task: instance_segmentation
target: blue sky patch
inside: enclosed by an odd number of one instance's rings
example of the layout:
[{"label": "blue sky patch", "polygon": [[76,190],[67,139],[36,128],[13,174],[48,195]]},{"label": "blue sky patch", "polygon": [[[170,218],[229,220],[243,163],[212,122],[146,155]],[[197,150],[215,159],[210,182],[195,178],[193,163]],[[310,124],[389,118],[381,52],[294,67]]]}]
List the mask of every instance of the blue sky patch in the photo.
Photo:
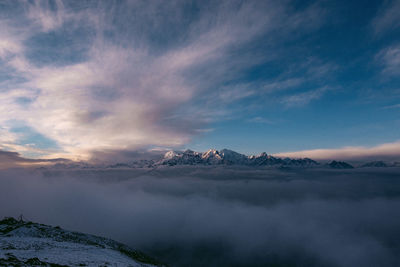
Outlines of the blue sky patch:
[{"label": "blue sky patch", "polygon": [[53,151],[61,149],[60,148],[56,141],[51,139],[40,133],[33,128],[27,125],[23,122],[17,122],[9,122],[10,126],[10,132],[17,134],[18,138],[16,144],[20,145],[27,146],[37,149],[44,150],[49,150]]}]

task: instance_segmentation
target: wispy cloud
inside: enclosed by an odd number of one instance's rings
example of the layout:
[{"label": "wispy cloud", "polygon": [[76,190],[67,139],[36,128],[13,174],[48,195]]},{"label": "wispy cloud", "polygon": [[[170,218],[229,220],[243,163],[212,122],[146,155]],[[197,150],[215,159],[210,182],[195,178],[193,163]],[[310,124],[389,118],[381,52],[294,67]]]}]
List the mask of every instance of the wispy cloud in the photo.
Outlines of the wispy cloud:
[{"label": "wispy cloud", "polygon": [[323,95],[328,89],[327,87],[324,87],[301,93],[288,96],[284,98],[283,97],[282,103],[288,107],[297,107],[306,105],[312,101],[316,99],[318,99],[323,96]]},{"label": "wispy cloud", "polygon": [[393,104],[395,105],[391,105],[383,107],[385,109],[395,109],[400,108],[400,104]]},{"label": "wispy cloud", "polygon": [[383,74],[388,75],[396,75],[400,74],[400,45],[395,45],[382,49],[376,56],[376,60],[383,65],[383,71],[382,69]]},{"label": "wispy cloud", "polygon": [[299,86],[305,82],[307,80],[303,77],[292,77],[290,78],[271,82],[264,85],[263,88],[266,92],[273,92],[280,91],[292,88],[298,86]]},{"label": "wispy cloud", "polygon": [[393,0],[391,1],[384,1],[384,5],[383,6],[378,12],[376,16],[372,21],[372,26],[374,33],[374,34],[379,35],[399,27],[400,26],[400,22],[398,18],[398,14],[400,13],[400,1],[398,0]]},{"label": "wispy cloud", "polygon": [[269,124],[273,124],[274,122],[272,120],[262,117],[257,116],[257,117],[252,118],[248,120],[248,122],[253,123]]}]

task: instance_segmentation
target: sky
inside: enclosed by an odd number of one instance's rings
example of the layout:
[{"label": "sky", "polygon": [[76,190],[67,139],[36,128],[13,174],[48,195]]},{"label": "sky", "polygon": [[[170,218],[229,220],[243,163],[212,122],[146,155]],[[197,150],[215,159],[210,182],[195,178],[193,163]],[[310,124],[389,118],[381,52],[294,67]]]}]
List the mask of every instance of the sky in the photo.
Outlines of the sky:
[{"label": "sky", "polygon": [[399,153],[400,149],[400,19],[400,1],[135,1],[14,1],[0,0],[0,151],[17,153],[28,158],[62,158],[85,159],[99,152],[168,149],[190,149],[204,151],[210,148],[228,148],[247,154],[256,154],[264,151],[280,155],[313,156],[332,154],[349,156],[355,153]]}]

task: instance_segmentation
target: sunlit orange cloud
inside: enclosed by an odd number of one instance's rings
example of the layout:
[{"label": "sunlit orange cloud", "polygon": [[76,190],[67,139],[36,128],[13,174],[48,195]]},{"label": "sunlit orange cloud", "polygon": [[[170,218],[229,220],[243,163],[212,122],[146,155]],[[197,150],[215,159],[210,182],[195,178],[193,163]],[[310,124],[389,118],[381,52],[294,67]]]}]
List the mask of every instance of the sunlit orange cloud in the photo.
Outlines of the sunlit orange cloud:
[{"label": "sunlit orange cloud", "polygon": [[278,153],[274,156],[285,157],[294,157],[296,158],[307,157],[320,160],[327,160],[336,159],[351,160],[374,159],[383,159],[400,160],[400,140],[392,143],[387,143],[372,147],[346,147],[335,149],[318,149]]}]

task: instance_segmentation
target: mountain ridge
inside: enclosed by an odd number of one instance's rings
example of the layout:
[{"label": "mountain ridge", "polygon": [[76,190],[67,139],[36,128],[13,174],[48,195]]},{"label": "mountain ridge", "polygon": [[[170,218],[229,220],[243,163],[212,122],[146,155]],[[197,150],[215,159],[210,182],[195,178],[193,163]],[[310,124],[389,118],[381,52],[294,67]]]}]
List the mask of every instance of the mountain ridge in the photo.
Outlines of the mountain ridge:
[{"label": "mountain ridge", "polygon": [[[347,169],[371,167],[400,167],[400,162],[388,163],[381,161],[366,162],[354,165],[344,161],[334,160],[324,163],[308,158],[300,158],[278,157],[263,152],[257,155],[245,155],[229,149],[224,148],[220,150],[214,149],[210,149],[204,152],[199,152],[188,149],[183,151],[175,150],[170,150],[160,154],[158,159],[140,159],[129,161],[110,164],[105,163],[97,164],[93,164],[89,162],[57,163],[49,167],[51,168],[66,169],[91,169],[96,168],[111,169],[134,168],[155,168],[163,166],[242,166],[255,167],[288,168],[319,168],[342,169]],[[47,168],[50,166],[39,168]]]},{"label": "mountain ridge", "polygon": [[122,266],[145,267],[166,266],[161,264],[139,251],[133,249],[123,244],[107,238],[77,232],[67,231],[57,226],[55,227],[23,220],[17,220],[11,217],[7,217],[0,221],[0,266],[110,266]]},{"label": "mountain ridge", "polygon": [[258,155],[253,155],[247,156],[234,151],[227,149],[218,150],[214,149],[209,149],[208,151],[201,153],[188,150],[182,152],[178,151],[169,151],[165,153],[164,158],[156,163],[159,165],[167,165],[171,166],[178,165],[235,165],[258,166],[286,166],[309,167],[320,165],[319,163],[311,159],[307,158],[296,159],[286,158],[282,159],[282,158],[275,157],[264,152]]}]

